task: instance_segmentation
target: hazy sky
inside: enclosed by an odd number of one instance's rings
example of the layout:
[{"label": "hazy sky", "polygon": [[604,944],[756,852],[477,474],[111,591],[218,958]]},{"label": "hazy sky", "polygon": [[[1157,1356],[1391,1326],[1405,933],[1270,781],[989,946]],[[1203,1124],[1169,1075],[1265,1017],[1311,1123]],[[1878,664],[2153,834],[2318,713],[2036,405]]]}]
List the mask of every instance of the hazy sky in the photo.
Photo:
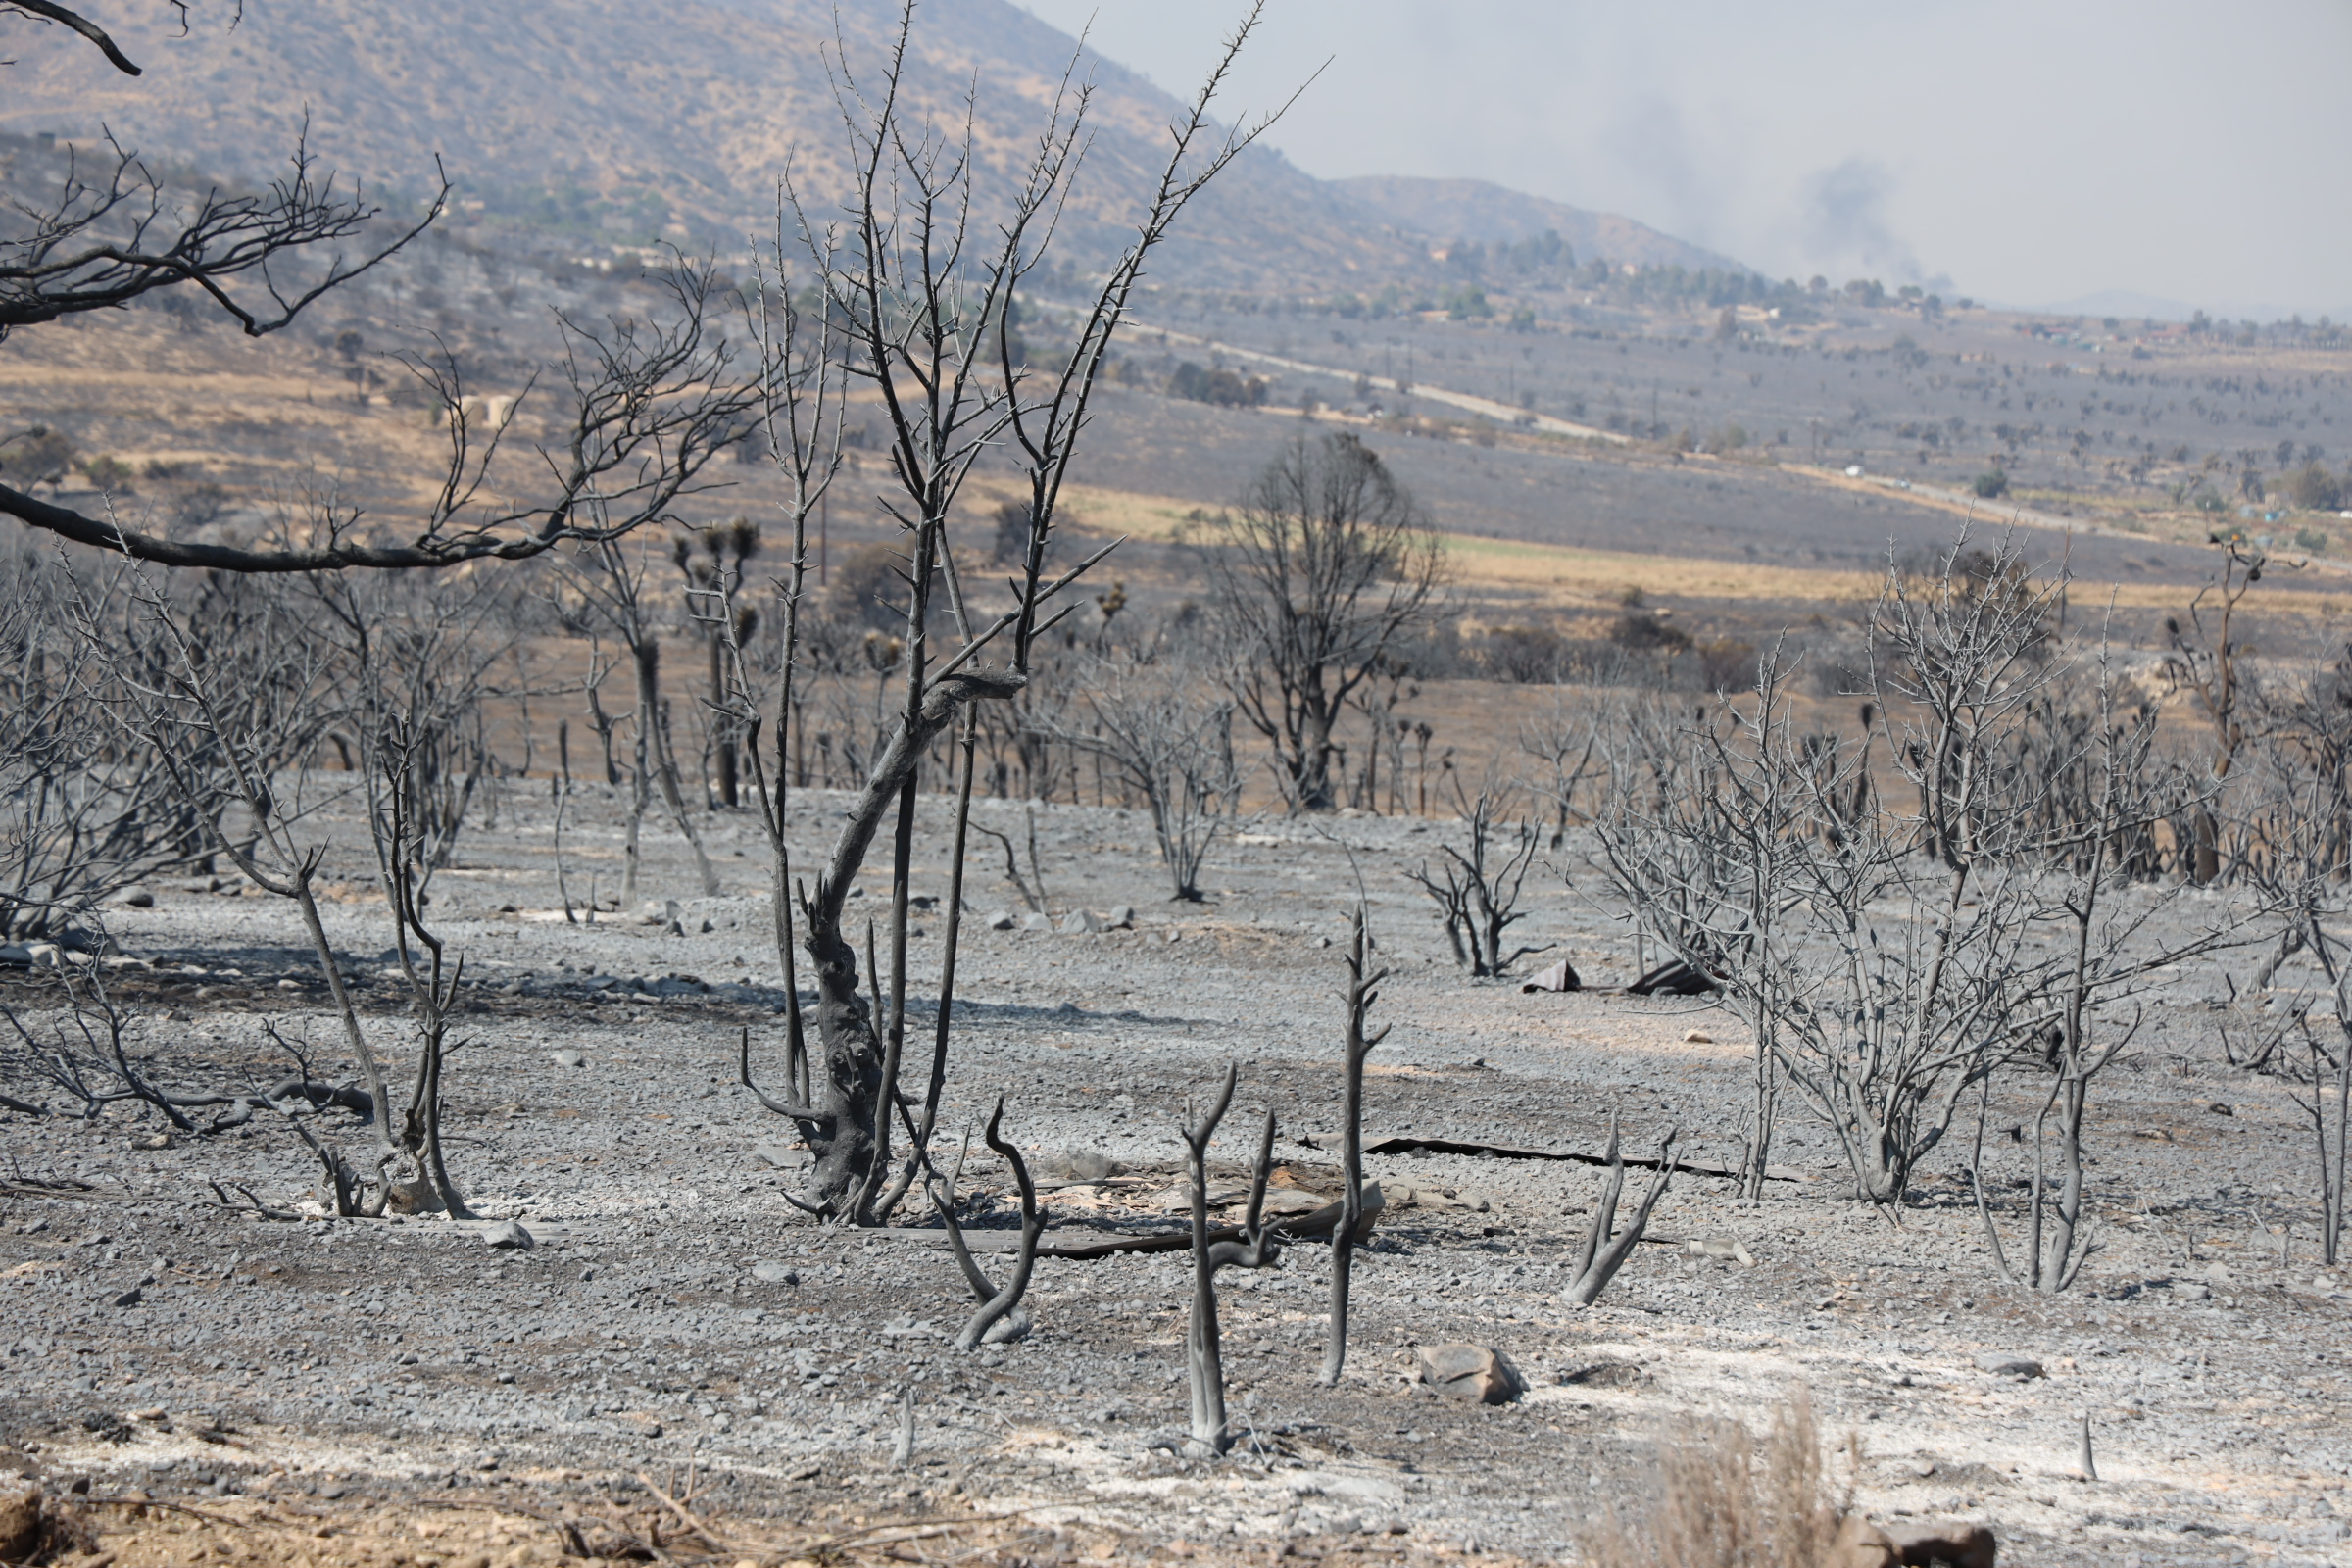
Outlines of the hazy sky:
[{"label": "hazy sky", "polygon": [[[1948,277],[1953,290],[2015,304],[2046,304],[2121,289],[2221,311],[2352,315],[2352,0],[2033,0],[1611,4],[1573,0],[1270,0],[1233,104],[1269,105],[1328,58],[1333,62],[1271,139],[1307,172],[1478,176],[1587,208],[1617,211],[1778,275],[1877,275],[1887,283]],[[1018,0],[1035,14],[1073,33],[1091,19],[1099,51],[1180,92],[1196,81],[1243,0]]]}]

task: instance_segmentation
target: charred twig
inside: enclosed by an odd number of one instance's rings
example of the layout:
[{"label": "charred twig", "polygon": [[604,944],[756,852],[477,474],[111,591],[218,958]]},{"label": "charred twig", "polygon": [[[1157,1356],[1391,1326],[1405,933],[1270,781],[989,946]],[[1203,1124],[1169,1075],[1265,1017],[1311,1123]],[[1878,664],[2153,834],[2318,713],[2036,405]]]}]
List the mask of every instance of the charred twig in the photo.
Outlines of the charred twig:
[{"label": "charred twig", "polygon": [[1207,1149],[1231,1102],[1238,1079],[1237,1064],[1229,1066],[1216,1101],[1203,1116],[1179,1130],[1186,1145],[1191,1184],[1192,1243],[1194,1289],[1186,1345],[1191,1399],[1191,1422],[1187,1451],[1199,1457],[1219,1457],[1231,1446],[1232,1435],[1226,1411],[1214,1275],[1222,1267],[1263,1268],[1276,1264],[1280,1251],[1262,1219],[1263,1199],[1270,1172],[1276,1120],[1271,1108],[1266,1112],[1242,1232],[1238,1239],[1211,1241],[1207,1212]]},{"label": "charred twig", "polygon": [[1343,1190],[1340,1214],[1333,1231],[1328,1340],[1320,1380],[1326,1386],[1336,1386],[1345,1367],[1352,1259],[1362,1208],[1362,1097],[1365,1059],[1389,1032],[1389,1025],[1367,1033],[1367,1017],[1378,997],[1377,987],[1389,971],[1368,971],[1370,944],[1365,906],[1360,901],[1354,911],[1348,956],[1348,1020],[1344,1051],[1343,1143]]},{"label": "charred twig", "polygon": [[1610,1166],[1579,1258],[1576,1275],[1563,1295],[1578,1305],[1591,1306],[1607,1287],[1641,1240],[1655,1205],[1667,1188],[1674,1168],[1671,1152],[1680,1131],[1671,1129],[1663,1136],[1652,1181],[1625,1229],[1611,1234],[1624,1185],[1624,1164],[1620,1156],[1616,1115],[1612,1111],[1609,1144]]}]

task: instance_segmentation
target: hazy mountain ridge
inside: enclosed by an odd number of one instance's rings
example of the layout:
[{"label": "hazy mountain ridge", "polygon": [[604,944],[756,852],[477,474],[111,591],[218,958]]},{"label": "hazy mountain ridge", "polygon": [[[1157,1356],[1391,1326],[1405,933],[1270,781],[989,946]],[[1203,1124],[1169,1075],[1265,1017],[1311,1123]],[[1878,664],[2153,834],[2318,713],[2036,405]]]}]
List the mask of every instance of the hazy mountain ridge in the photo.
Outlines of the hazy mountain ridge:
[{"label": "hazy mountain ridge", "polygon": [[1442,241],[1468,241],[1482,244],[1510,243],[1555,232],[1570,245],[1579,263],[1598,259],[1624,264],[1746,270],[1740,262],[1673,237],[1621,215],[1590,211],[1477,179],[1370,175],[1330,181],[1344,195],[1380,219]]},{"label": "hazy mountain ridge", "polygon": [[[389,8],[348,0],[246,0],[242,22],[197,7],[186,37],[153,15],[102,16],[147,74],[126,78],[58,29],[10,28],[0,130],[92,141],[105,129],[164,162],[251,179],[278,173],[308,116],[311,144],[325,165],[379,188],[423,191],[439,153],[464,197],[490,211],[637,243],[662,235],[709,244],[772,226],[775,184],[788,171],[821,217],[846,185],[845,137],[826,62],[838,34],[857,78],[870,82],[881,67],[896,5],[878,0],[686,0],[652,9],[600,0],[542,0],[528,7],[419,0]],[[1161,280],[1194,286],[1280,289],[1344,287],[1429,272],[1431,242],[1499,232],[1510,222],[1557,228],[1582,257],[1726,266],[1723,260],[1636,223],[1470,181],[1317,181],[1269,150],[1253,150],[1210,187],[1154,268]],[[975,155],[986,170],[1008,180],[1031,151],[1075,41],[1004,0],[940,0],[920,13],[906,95],[945,136],[959,134],[965,92],[975,90]],[[1080,74],[1094,83],[1094,137],[1063,238],[1080,262],[1111,253],[1160,163],[1178,102],[1132,72],[1090,54]]]}]

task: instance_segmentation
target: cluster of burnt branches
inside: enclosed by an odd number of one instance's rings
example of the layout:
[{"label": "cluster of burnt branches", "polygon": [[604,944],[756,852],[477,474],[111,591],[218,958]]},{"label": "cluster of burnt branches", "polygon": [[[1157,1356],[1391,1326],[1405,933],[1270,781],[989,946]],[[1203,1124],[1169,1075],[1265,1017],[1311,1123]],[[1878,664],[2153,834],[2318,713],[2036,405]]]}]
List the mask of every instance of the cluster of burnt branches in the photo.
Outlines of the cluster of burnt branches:
[{"label": "cluster of burnt branches", "polygon": [[1595,835],[1599,868],[1649,935],[1719,989],[1755,1038],[1746,1188],[1759,1192],[1783,1101],[1791,1094],[1838,1137],[1859,1199],[1897,1205],[1920,1162],[1954,1134],[1973,1099],[1979,1135],[1968,1161],[1984,1198],[1983,1121],[1997,1080],[2034,1101],[2022,1236],[2007,1246],[1992,1202],[1983,1209],[1997,1265],[2034,1290],[2064,1289],[2086,1257],[2084,1124],[2093,1086],[2137,1037],[2140,996],[2159,969],[2243,939],[2248,905],[2183,901],[2180,883],[2151,880],[2142,847],[2159,826],[2210,808],[2212,779],[2159,753],[2147,708],[2108,656],[2073,657],[2056,647],[2051,622],[2063,580],[2034,580],[2009,541],[1990,553],[1956,547],[1930,579],[1891,569],[1870,625],[1872,684],[1862,736],[1851,740],[1800,730],[1779,656],[1764,656],[1753,691],[1682,731],[1670,760],[1627,755]]}]

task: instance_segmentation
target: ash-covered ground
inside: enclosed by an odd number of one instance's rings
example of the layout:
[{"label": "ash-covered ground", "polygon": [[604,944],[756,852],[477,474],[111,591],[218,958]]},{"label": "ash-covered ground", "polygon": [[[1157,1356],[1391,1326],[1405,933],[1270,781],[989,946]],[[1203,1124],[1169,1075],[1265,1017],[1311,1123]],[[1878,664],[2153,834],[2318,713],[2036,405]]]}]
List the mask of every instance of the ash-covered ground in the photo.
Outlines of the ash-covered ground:
[{"label": "ash-covered ground", "polygon": [[[1561,1302],[1603,1173],[1581,1161],[1387,1153],[1368,1162],[1389,1202],[1357,1267],[1348,1373],[1336,1391],[1318,1386],[1329,1258],[1320,1243],[1287,1249],[1278,1269],[1221,1275],[1231,1400],[1254,1435],[1225,1462],[1188,1462],[1155,1446],[1185,1421],[1183,1254],[1040,1261],[1026,1341],[964,1355],[948,1343],[970,1300],[938,1236],[825,1230],[792,1208],[789,1130],[735,1082],[739,1030],[750,1027],[756,1073],[781,1073],[780,1005],[762,842],[749,816],[709,819],[726,896],[698,899],[682,845],[657,831],[642,889],[679,918],[562,918],[545,801],[512,796],[432,884],[433,911],[469,980],[448,1090],[452,1174],[483,1216],[520,1218],[537,1248],[492,1251],[477,1221],[270,1221],[221,1204],[318,1209],[318,1166],[279,1117],[191,1137],[119,1104],[92,1120],[6,1113],[3,1420],[23,1469],[92,1493],[391,1522],[435,1499],[508,1510],[523,1527],[466,1541],[519,1564],[560,1549],[529,1518],[653,1517],[640,1478],[695,1478],[697,1513],[747,1540],[925,1520],[891,1551],[941,1558],[1008,1524],[1119,1556],[1363,1553],[1564,1559],[1601,1511],[1641,1505],[1661,1441],[1712,1417],[1764,1426],[1802,1388],[1829,1441],[1858,1440],[1864,1511],[1990,1521],[2007,1563],[2352,1562],[2351,1298],[2312,1255],[2312,1137],[2282,1083],[2222,1066],[2221,1030],[2254,1027],[2216,959],[2169,978],[2129,1059],[2101,1082],[2092,1137],[2096,1253],[2076,1292],[2037,1299],[1999,1282],[1953,1150],[1935,1158],[1897,1224],[1853,1201],[1825,1131],[1789,1110],[1775,1157],[1796,1174],[1749,1204],[1726,1179],[1678,1174],[1637,1254],[1595,1309]],[[1038,808],[1046,885],[1055,912],[1134,906],[1135,927],[1088,934],[989,929],[982,916],[1020,906],[974,852],[945,1124],[956,1137],[1004,1092],[1006,1129],[1050,1179],[1051,1243],[1176,1226],[1183,1110],[1238,1061],[1242,1085],[1217,1148],[1237,1188],[1261,1106],[1279,1114],[1278,1186],[1335,1192],[1346,913],[1363,887],[1385,964],[1366,1130],[1597,1154],[1613,1110],[1636,1155],[1679,1126],[1688,1158],[1735,1157],[1748,1036],[1705,1000],[1542,994],[1462,977],[1406,868],[1456,825],[1371,817],[1253,823],[1210,862],[1207,906],[1168,904],[1141,812]],[[250,890],[168,881],[151,906],[108,912],[122,960],[104,970],[138,1053],[177,1089],[246,1091],[287,1070],[264,1024],[310,1045],[322,1077],[351,1072],[292,906]],[[1519,930],[1601,988],[1631,977],[1634,947],[1569,837]],[[406,1012],[351,824],[322,821],[350,895],[327,912],[381,1051],[400,1064]],[[1515,1403],[1465,1405],[1412,1381],[1415,1349],[1455,1341],[1498,1348],[1531,1386]],[[565,835],[572,896],[618,882],[619,807],[590,797]],[[929,1041],[940,932],[934,906],[913,948],[911,1051]],[[945,896],[948,802],[924,800],[915,893]],[[810,861],[847,797],[803,794],[796,851]],[[36,1038],[60,1021],[21,967],[8,1003]],[[891,1467],[906,1389],[916,1411],[911,1463]],[[1994,1102],[1999,1126],[2032,1114],[2024,1079]],[[6,1092],[66,1109],[64,1098],[19,1071]],[[316,1129],[360,1152],[366,1137],[330,1111]],[[1002,1191],[1004,1167],[976,1153],[966,1179]],[[2002,1141],[1988,1174],[2014,1178],[2026,1155]],[[2074,1476],[2087,1415],[2099,1480]],[[980,818],[1009,828],[1023,808],[983,802]],[[886,869],[873,867],[862,907],[884,910]],[[417,1541],[415,1562],[461,1555]]]}]

